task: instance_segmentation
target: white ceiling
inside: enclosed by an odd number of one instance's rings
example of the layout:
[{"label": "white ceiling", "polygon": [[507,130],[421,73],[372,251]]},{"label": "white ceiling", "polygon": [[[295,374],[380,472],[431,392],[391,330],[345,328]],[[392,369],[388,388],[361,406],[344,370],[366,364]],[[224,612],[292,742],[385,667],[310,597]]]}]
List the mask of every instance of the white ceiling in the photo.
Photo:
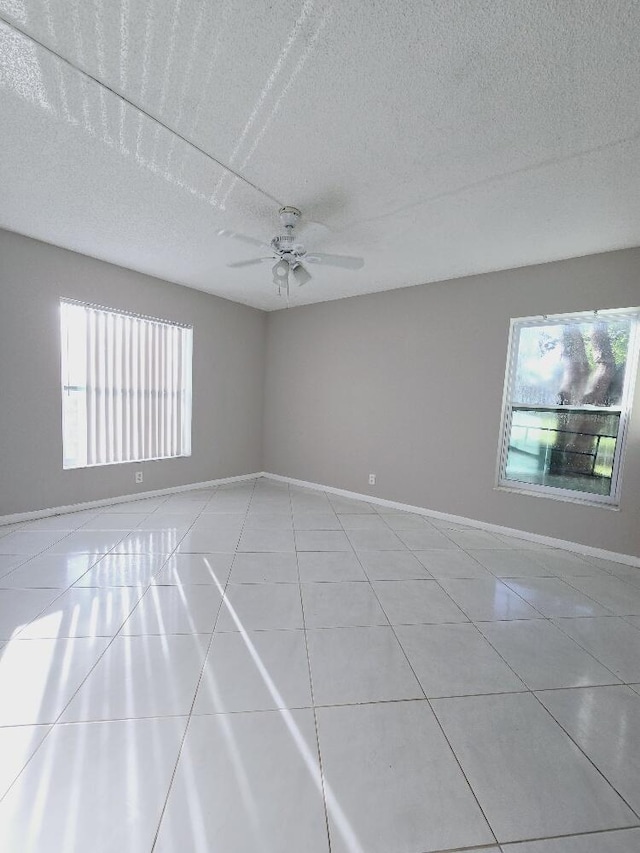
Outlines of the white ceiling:
[{"label": "white ceiling", "polygon": [[314,222],[303,233],[307,249],[364,256],[365,266],[357,272],[313,266],[314,281],[292,294],[291,304],[303,304],[640,244],[640,3],[633,0],[314,0],[0,0],[0,225],[55,244],[267,310],[282,308],[267,265],[232,271],[226,264],[261,254],[249,246],[216,235],[224,227],[268,240],[278,229],[277,206],[293,203]]}]

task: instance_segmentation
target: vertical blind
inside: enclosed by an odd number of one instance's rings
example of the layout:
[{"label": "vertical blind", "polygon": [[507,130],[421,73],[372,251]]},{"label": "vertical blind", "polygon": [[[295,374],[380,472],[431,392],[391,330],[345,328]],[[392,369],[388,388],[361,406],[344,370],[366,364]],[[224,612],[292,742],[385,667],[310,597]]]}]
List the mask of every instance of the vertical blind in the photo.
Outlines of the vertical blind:
[{"label": "vertical blind", "polygon": [[61,300],[62,385],[63,395],[63,463],[65,468],[72,468],[191,455],[191,390],[192,328],[167,322],[67,300]]}]

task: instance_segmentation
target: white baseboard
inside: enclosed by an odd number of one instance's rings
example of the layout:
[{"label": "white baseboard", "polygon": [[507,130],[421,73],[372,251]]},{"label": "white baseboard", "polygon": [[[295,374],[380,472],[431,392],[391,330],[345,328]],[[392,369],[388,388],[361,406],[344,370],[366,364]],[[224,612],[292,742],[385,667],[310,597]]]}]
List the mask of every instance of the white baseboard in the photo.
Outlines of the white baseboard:
[{"label": "white baseboard", "polygon": [[324,485],[266,472],[253,473],[126,495],[27,512],[0,516],[0,526],[34,520],[42,518],[154,497],[206,488],[263,477],[272,480],[363,501],[397,510],[410,512],[490,532],[512,536],[552,547],[640,568],[640,557],[615,552],[561,539],[541,535],[465,517],[442,512]]},{"label": "white baseboard", "polygon": [[636,567],[640,567],[640,557],[611,551],[565,540],[542,535],[455,515],[367,495],[275,474],[262,472],[260,476],[273,480],[363,501],[397,510],[410,512],[499,534],[512,536],[556,548]]},{"label": "white baseboard", "polygon": [[230,477],[148,491],[102,499],[43,509],[34,511],[11,514],[0,516],[0,526],[34,520],[69,513],[75,512],[154,497],[212,487],[256,478],[264,475],[260,472]]}]

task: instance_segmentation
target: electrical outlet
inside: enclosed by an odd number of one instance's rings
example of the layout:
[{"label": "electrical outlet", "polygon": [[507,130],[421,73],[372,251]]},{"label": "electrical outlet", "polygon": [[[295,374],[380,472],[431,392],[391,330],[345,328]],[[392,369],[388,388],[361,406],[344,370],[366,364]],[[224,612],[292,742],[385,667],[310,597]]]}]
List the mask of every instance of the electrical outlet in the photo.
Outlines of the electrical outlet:
[{"label": "electrical outlet", "polygon": [[143,483],[143,472],[141,471],[136,471],[135,474],[135,482],[138,484]]},{"label": "electrical outlet", "polygon": [[370,473],[369,476],[369,485],[375,485],[376,483],[376,475],[372,473]]}]

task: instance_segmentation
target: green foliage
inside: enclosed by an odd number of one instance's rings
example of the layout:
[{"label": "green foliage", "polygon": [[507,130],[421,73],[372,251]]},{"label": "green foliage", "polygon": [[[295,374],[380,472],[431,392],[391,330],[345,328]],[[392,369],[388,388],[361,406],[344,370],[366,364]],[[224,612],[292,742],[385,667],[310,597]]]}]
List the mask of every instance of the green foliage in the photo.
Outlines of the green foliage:
[{"label": "green foliage", "polygon": [[[616,367],[626,362],[629,342],[630,328],[628,321],[610,322],[607,324],[609,338]],[[584,324],[580,327],[585,346],[585,350],[590,368],[594,368],[595,362],[591,337],[592,324]]]}]

